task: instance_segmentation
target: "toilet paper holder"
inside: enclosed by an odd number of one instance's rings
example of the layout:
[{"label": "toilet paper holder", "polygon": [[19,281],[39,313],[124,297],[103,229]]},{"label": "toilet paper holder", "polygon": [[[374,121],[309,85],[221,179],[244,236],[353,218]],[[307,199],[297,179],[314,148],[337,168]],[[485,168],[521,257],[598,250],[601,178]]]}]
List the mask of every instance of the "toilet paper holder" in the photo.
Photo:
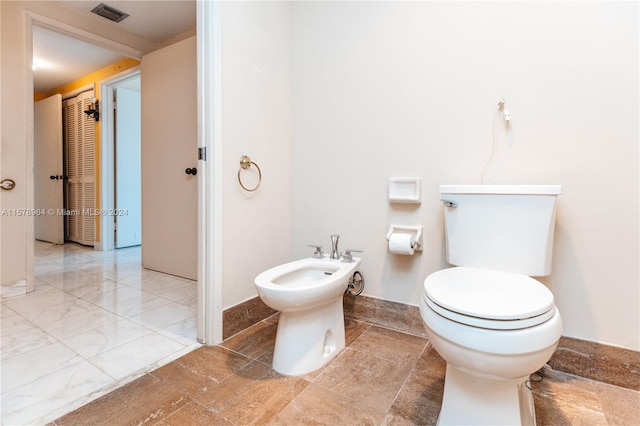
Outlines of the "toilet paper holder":
[{"label": "toilet paper holder", "polygon": [[386,236],[387,242],[393,233],[397,233],[412,234],[412,247],[417,251],[422,251],[423,241],[423,226],[421,225],[409,226],[401,225],[397,225],[391,224]]}]

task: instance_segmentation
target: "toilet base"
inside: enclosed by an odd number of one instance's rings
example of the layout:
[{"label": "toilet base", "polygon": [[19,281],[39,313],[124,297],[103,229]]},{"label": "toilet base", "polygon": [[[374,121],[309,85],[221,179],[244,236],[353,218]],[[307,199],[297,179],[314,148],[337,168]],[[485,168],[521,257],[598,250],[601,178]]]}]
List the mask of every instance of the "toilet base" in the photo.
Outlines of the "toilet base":
[{"label": "toilet base", "polygon": [[302,375],[313,371],[323,366],[336,356],[345,346],[345,332],[342,296],[327,304],[307,310],[295,312],[281,312],[278,325],[273,360],[273,369],[282,374],[292,376]]},{"label": "toilet base", "polygon": [[465,424],[482,425],[524,425],[531,426],[535,425],[535,415],[532,392],[524,383],[529,377],[525,377],[509,380],[498,380],[474,376],[450,364],[447,364],[445,379],[445,385],[442,405],[438,420],[438,425],[461,425]]}]

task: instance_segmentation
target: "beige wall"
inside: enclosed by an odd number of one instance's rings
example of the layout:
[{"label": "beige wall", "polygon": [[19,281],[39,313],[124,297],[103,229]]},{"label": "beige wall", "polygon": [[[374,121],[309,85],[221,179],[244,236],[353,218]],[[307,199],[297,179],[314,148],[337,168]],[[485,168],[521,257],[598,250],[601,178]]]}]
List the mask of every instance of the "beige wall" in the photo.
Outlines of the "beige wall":
[{"label": "beige wall", "polygon": [[[329,244],[329,234],[341,234],[341,248],[364,249],[362,269],[366,279],[365,295],[417,306],[425,276],[446,266],[439,184],[480,183],[483,168],[491,154],[494,124],[496,129],[496,153],[487,170],[485,183],[561,184],[552,275],[541,280],[552,289],[564,321],[564,335],[640,350],[639,206],[638,3],[629,2],[329,2],[257,3],[223,3],[223,16],[224,253],[224,302],[225,308],[254,295],[254,275],[274,265],[310,255],[309,243]],[[412,257],[390,255],[384,237],[390,223],[425,225],[425,250]],[[393,176],[417,176],[423,179],[423,203],[418,206],[391,205],[387,199],[388,179]],[[237,160],[241,154],[248,154],[263,167],[264,186],[253,195],[242,194],[236,182]],[[505,97],[513,118],[506,130],[495,107]]]},{"label": "beige wall", "polygon": [[[564,193],[559,198],[553,274],[541,280],[551,288],[563,317],[565,335],[640,350],[640,306],[638,180],[638,4],[594,2],[299,2],[223,4],[223,61],[225,180],[224,219],[224,292],[225,308],[255,294],[252,281],[256,274],[271,266],[311,254],[308,243],[329,245],[329,234],[341,233],[341,248],[362,249],[367,296],[418,305],[425,276],[445,266],[442,212],[438,184],[480,183],[484,165],[491,155],[494,124],[497,136],[495,157],[487,169],[485,183],[562,184]],[[425,251],[412,257],[390,255],[384,237],[390,223],[420,224],[425,226]],[[388,178],[394,176],[417,176],[423,179],[423,203],[417,206],[392,205],[387,200]],[[264,186],[252,196],[243,195],[234,182],[238,157],[245,152],[263,166]],[[505,97],[513,119],[506,130],[495,107]],[[290,152],[285,137],[289,127],[291,133]]]},{"label": "beige wall", "polygon": [[[364,249],[362,269],[367,283],[365,295],[417,305],[426,275],[444,266],[442,210],[437,189],[439,184],[480,183],[482,170],[491,153],[492,127],[498,100],[505,97],[513,118],[509,132],[500,127],[494,161],[489,166],[485,183],[562,184],[563,192],[559,199],[553,273],[543,281],[552,289],[564,320],[564,335],[640,350],[638,212],[639,71],[638,2],[428,2],[314,3],[300,2],[293,7],[292,199],[293,257],[306,256],[308,242],[328,242],[330,233],[341,233],[345,247]],[[425,226],[425,250],[414,257],[391,256],[386,247],[385,233],[390,223],[420,224]],[[418,176],[423,178],[423,203],[416,208],[388,204],[387,195],[388,178],[392,176]]]},{"label": "beige wall", "polygon": [[[222,81],[223,197],[223,307],[229,307],[256,295],[253,280],[261,271],[291,259],[291,150],[290,145],[291,89],[290,50],[291,38],[291,9],[289,3],[273,2],[223,2],[222,7]],[[238,182],[239,158],[247,154],[261,169],[263,177],[260,188],[252,193],[242,190]],[[247,187],[255,185],[255,168],[241,172]]]},{"label": "beige wall", "polygon": [[[442,208],[437,189],[439,184],[480,183],[483,168],[491,153],[494,124],[496,129],[496,153],[487,170],[485,183],[561,184],[552,275],[541,280],[553,290],[568,336],[640,350],[639,212],[638,3],[623,2],[314,2],[274,3],[225,3],[223,9],[223,126],[225,158],[224,247],[224,307],[256,294],[252,282],[256,274],[271,266],[310,254],[309,243],[329,244],[329,234],[341,233],[341,248],[364,249],[362,269],[366,279],[365,295],[414,305],[418,305],[425,276],[445,266]],[[425,251],[412,257],[390,255],[384,237],[390,223],[425,225]],[[423,178],[423,203],[416,207],[388,204],[387,183],[391,176],[417,176]],[[263,165],[264,188],[249,197],[237,189],[234,164],[244,152]],[[500,98],[505,98],[512,115],[509,129],[505,129],[495,109]],[[291,133],[290,151],[285,140],[288,125]]]}]

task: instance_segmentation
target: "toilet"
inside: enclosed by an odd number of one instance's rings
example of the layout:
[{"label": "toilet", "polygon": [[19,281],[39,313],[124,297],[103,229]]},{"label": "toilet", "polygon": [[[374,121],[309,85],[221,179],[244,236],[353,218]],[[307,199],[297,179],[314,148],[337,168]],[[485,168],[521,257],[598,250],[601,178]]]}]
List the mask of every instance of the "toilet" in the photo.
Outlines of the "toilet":
[{"label": "toilet", "polygon": [[442,407],[438,419],[438,425],[535,425],[533,398],[528,382],[530,374],[538,370],[549,360],[557,346],[562,332],[562,322],[551,291],[531,276],[545,276],[550,274],[557,197],[561,192],[560,185],[441,185],[439,189],[444,207],[447,262],[454,266],[431,274],[425,280],[420,305],[420,311],[428,338],[434,348],[447,363]]},{"label": "toilet", "polygon": [[254,283],[259,296],[266,305],[280,312],[272,363],[273,369],[282,374],[290,376],[304,375],[323,366],[340,353],[345,346],[345,331],[343,305],[343,296],[362,259],[349,255],[336,260],[321,254],[280,265],[263,272],[256,277]]}]

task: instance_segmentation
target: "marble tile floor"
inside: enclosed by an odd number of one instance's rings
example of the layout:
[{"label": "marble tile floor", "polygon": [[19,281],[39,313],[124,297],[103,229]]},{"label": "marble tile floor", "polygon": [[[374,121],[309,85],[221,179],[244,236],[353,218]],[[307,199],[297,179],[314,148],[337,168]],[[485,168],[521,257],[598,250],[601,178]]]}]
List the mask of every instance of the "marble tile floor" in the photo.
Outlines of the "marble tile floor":
[{"label": "marble tile floor", "polygon": [[31,293],[3,292],[0,307],[0,398],[2,426],[44,424],[122,385],[199,347],[196,341],[196,286],[195,282],[141,268],[139,247],[102,252],[74,244],[56,245],[36,241],[35,277],[36,291]]},{"label": "marble tile floor", "polygon": [[[82,425],[297,425],[432,425],[436,422],[442,398],[445,364],[426,339],[354,320],[346,320],[347,348],[322,369],[301,377],[286,377],[274,372],[270,366],[277,325],[277,314],[258,323],[213,347],[203,346],[54,421],[51,426]],[[538,425],[637,425],[640,421],[640,392],[597,382],[544,368],[541,381],[532,380]]]}]

